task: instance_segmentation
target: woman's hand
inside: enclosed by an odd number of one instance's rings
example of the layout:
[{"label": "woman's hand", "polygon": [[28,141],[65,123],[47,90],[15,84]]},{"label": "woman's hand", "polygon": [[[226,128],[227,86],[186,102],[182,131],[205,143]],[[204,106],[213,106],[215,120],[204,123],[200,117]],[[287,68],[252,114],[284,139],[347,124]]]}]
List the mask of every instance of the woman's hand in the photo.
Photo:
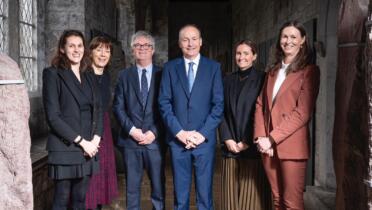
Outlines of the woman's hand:
[{"label": "woman's hand", "polygon": [[97,136],[99,135],[94,135],[94,136],[91,142],[98,148],[101,147],[99,145],[100,143],[101,137]]},{"label": "woman's hand", "polygon": [[228,150],[233,153],[239,153],[240,151],[235,141],[231,139],[229,139],[224,142],[226,145]]},{"label": "woman's hand", "polygon": [[270,137],[258,137],[256,141],[255,142],[257,145],[258,150],[262,153],[271,148],[272,147],[272,143],[270,139],[268,138]]},{"label": "woman's hand", "polygon": [[245,143],[243,142],[239,142],[238,144],[237,142],[237,147],[239,151],[240,152],[245,150],[248,149],[249,146]]},{"label": "woman's hand", "polygon": [[92,142],[88,141],[84,139],[80,142],[79,146],[80,145],[83,148],[84,152],[90,157],[91,157],[95,156],[98,151],[98,147]]}]

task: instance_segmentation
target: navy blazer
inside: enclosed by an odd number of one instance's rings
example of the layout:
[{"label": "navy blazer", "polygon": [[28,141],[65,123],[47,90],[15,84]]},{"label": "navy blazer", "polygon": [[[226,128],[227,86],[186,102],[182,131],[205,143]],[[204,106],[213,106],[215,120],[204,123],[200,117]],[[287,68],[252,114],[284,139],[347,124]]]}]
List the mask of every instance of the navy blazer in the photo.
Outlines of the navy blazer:
[{"label": "navy blazer", "polygon": [[180,58],[170,61],[164,65],[159,97],[158,101],[160,106],[160,111],[165,124],[168,129],[167,137],[168,143],[171,147],[185,148],[183,144],[176,139],[176,135],[179,131],[184,130],[188,131],[195,130],[201,133],[207,139],[204,143],[198,146],[199,149],[208,148],[215,145],[216,139],[216,129],[223,115],[224,103],[223,105],[224,98],[220,64],[201,55],[197,72],[191,93],[189,92],[187,75],[186,74],[184,59]]},{"label": "navy blazer", "polygon": [[[159,88],[161,77],[161,69],[154,65],[153,67],[151,81],[146,105],[144,108],[141,102],[141,97],[139,79],[136,66],[133,66],[120,72],[117,84],[115,89],[115,93],[113,105],[113,111],[121,127],[121,131],[119,132],[118,145],[123,147],[136,149],[145,147],[148,149],[160,149],[161,143],[159,142],[162,136],[161,128],[162,124],[156,99],[157,99],[159,92]],[[150,145],[140,145],[129,135],[129,131],[134,126],[140,129],[144,132],[151,130],[157,138]]]},{"label": "navy blazer", "polygon": [[[79,82],[70,69],[59,69],[50,67],[43,70],[43,90],[42,88],[43,102],[47,121],[50,128],[47,145],[47,150],[50,151],[48,158],[49,163],[56,164],[82,164],[87,157],[84,154],[82,148],[73,142],[79,135],[88,141],[92,140],[94,135],[102,136],[103,130],[103,116],[101,108],[101,102],[99,93],[96,81],[91,73],[85,72],[81,74],[81,79],[87,82],[92,90],[92,96],[86,96],[84,91],[79,86]],[[84,107],[82,103],[90,105]]]}]

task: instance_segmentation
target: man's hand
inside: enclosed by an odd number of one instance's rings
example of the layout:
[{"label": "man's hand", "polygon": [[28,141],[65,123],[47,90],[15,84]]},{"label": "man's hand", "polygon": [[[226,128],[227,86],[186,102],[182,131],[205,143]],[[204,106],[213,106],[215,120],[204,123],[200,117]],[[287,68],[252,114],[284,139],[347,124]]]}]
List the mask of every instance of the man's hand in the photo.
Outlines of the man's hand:
[{"label": "man's hand", "polygon": [[190,140],[194,142],[193,143],[197,146],[204,142],[205,141],[205,137],[203,135],[196,131],[191,131],[191,136]]},{"label": "man's hand", "polygon": [[141,145],[147,145],[152,143],[155,139],[156,138],[153,132],[149,130],[145,133],[144,132],[143,139],[138,143]]},{"label": "man's hand", "polygon": [[129,135],[133,137],[133,139],[139,142],[140,142],[144,139],[144,135],[141,129],[135,128],[131,129],[131,130],[129,134],[131,134]]},{"label": "man's hand", "polygon": [[195,141],[191,134],[192,134],[193,131],[187,131],[181,130],[176,136],[180,142],[181,141],[184,144],[186,149],[188,149],[195,148],[196,146]]}]

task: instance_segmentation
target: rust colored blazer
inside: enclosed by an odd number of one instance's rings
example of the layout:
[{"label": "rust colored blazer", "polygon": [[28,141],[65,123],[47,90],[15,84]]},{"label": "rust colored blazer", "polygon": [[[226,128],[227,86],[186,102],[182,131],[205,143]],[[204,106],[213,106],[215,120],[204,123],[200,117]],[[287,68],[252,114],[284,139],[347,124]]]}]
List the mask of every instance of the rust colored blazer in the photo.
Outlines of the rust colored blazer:
[{"label": "rust colored blazer", "polygon": [[319,89],[320,71],[316,65],[307,65],[304,69],[288,74],[281,86],[273,102],[272,95],[274,86],[280,65],[278,65],[271,70],[266,76],[265,84],[256,102],[255,120],[254,127],[254,137],[270,136],[275,142],[274,149],[277,153],[279,159],[308,159],[309,155],[309,123],[316,101]]}]

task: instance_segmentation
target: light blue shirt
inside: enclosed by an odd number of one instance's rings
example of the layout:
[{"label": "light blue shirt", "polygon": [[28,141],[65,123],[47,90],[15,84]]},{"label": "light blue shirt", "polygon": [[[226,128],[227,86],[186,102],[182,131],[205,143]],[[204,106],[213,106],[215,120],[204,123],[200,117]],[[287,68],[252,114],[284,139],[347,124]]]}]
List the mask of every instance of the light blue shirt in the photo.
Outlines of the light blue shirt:
[{"label": "light blue shirt", "polygon": [[192,67],[193,67],[194,77],[195,78],[197,74],[197,71],[200,59],[200,53],[193,59],[195,60],[190,60],[184,57],[185,65],[186,75],[188,76],[189,63],[192,62],[194,63]]},{"label": "light blue shirt", "polygon": [[[142,67],[138,65],[137,66],[137,71],[139,80],[139,84],[142,84],[141,83],[142,74],[142,70],[145,69],[146,69],[146,76],[148,84],[148,91],[149,91],[151,83],[151,79],[152,75],[153,65],[151,64],[145,67]],[[140,90],[141,89],[141,85],[140,86]]]}]

